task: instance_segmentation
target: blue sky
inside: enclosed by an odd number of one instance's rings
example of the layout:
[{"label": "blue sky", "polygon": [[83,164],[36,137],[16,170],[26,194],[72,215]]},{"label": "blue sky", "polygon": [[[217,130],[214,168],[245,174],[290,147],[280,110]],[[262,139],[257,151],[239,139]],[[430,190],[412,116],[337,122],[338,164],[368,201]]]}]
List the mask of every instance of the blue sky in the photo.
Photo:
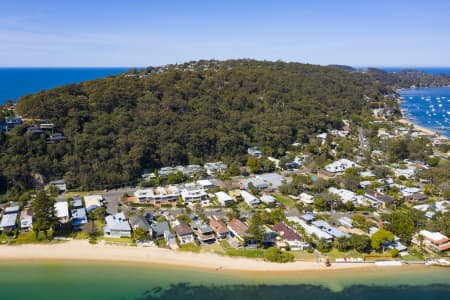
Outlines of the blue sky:
[{"label": "blue sky", "polygon": [[0,66],[142,66],[181,62],[198,59],[214,59],[247,58],[304,62],[316,64],[344,64],[356,66],[450,66],[450,0],[409,1],[399,0],[356,1],[350,0],[247,1],[243,0],[205,1],[187,0],[183,1],[121,0],[98,1],[0,0]]}]

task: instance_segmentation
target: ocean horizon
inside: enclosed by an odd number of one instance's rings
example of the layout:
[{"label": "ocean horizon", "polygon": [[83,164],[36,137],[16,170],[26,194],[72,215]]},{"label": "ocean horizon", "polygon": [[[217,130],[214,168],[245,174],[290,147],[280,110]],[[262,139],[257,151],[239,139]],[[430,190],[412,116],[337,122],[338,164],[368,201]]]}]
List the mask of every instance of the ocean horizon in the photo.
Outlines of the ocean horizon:
[{"label": "ocean horizon", "polygon": [[0,104],[4,104],[8,100],[16,101],[26,95],[31,94],[65,85],[112,76],[125,72],[132,67],[60,67],[56,68],[50,67],[12,67],[2,67],[0,70]]}]

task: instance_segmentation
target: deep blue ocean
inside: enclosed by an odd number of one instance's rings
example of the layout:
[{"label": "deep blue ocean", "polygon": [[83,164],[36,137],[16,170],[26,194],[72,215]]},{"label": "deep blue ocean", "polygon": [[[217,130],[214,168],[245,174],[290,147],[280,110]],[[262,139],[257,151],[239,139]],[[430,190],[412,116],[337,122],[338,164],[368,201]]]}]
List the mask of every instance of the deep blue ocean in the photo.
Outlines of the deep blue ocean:
[{"label": "deep blue ocean", "polygon": [[8,100],[18,100],[21,96],[64,85],[71,83],[76,83],[88,80],[91,80],[121,73],[126,71],[131,68],[119,68],[114,68],[0,68],[0,104],[2,104]]}]

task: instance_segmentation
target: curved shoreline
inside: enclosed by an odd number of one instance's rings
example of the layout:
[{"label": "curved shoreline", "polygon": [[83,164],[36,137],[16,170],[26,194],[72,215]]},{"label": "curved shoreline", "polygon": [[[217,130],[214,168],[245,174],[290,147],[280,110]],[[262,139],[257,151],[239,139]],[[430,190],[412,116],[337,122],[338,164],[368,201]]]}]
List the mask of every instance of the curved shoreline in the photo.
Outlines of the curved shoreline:
[{"label": "curved shoreline", "polygon": [[326,267],[323,263],[300,261],[283,264],[266,262],[266,261],[243,258],[237,258],[219,255],[211,253],[195,253],[175,251],[153,247],[139,247],[121,246],[98,244],[94,245],[90,244],[86,241],[70,241],[65,243],[53,244],[33,244],[0,246],[0,262],[23,261],[78,261],[108,263],[123,263],[147,265],[154,265],[176,267],[184,267],[208,270],[263,272],[267,271],[280,272],[345,270],[367,268],[373,269],[375,265],[366,263],[333,263],[331,267]]}]

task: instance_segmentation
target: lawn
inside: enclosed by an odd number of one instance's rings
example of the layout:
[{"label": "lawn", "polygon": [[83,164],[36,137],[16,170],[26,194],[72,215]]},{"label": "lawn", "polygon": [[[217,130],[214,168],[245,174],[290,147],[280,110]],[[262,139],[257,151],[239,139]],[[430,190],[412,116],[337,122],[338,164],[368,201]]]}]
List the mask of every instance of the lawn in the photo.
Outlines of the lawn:
[{"label": "lawn", "polygon": [[296,261],[316,261],[316,258],[313,253],[310,253],[306,251],[290,251],[291,254],[294,255]]},{"label": "lawn", "polygon": [[294,200],[286,196],[284,196],[280,194],[273,194],[273,197],[278,201],[288,208],[292,208],[295,207],[296,204]]},{"label": "lawn", "polygon": [[198,253],[201,251],[201,247],[193,243],[190,243],[181,245],[180,244],[179,251],[191,252]]},{"label": "lawn", "polygon": [[264,258],[264,254],[265,252],[264,250],[254,249],[228,249],[227,251],[226,249],[226,254],[230,256],[238,257],[257,258]]},{"label": "lawn", "polygon": [[87,195],[96,194],[101,194],[104,192],[100,190],[95,190],[93,191],[70,191],[65,193],[64,196],[66,199],[71,198],[72,198],[76,195],[82,196],[82,197]]},{"label": "lawn", "polygon": [[201,251],[203,252],[214,253],[222,255],[226,254],[225,248],[220,245],[222,244],[216,243],[212,244],[210,244],[202,246],[201,247]]},{"label": "lawn", "polygon": [[335,248],[333,248],[330,252],[326,253],[326,256],[331,259],[333,260],[337,258],[342,258],[346,257],[350,258],[362,258],[363,256],[362,254],[355,250],[351,250],[346,252],[342,252]]}]

